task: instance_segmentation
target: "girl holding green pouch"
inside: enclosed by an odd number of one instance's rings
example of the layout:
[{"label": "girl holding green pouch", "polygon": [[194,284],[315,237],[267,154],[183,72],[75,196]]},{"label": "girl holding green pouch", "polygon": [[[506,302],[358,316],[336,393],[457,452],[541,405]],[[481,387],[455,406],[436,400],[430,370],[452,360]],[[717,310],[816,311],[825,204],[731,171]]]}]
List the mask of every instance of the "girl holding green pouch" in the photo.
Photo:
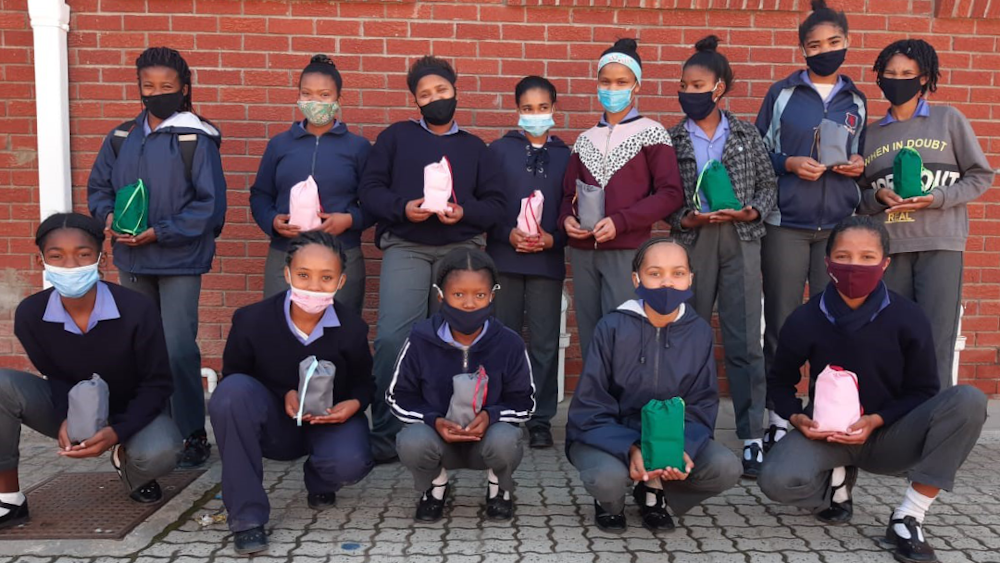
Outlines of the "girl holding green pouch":
[{"label": "girl holding green pouch", "polygon": [[734,401],[737,436],[744,441],[743,475],[756,478],[763,459],[765,392],[765,367],[761,341],[761,239],[766,232],[761,218],[773,210],[777,196],[776,177],[764,143],[755,126],[717,107],[718,102],[731,88],[735,76],[726,57],[717,51],[718,37],[709,36],[695,44],[696,53],[684,63],[678,95],[686,117],[670,131],[685,190],[685,206],[669,218],[675,238],[689,249],[694,277],[692,303],[696,312],[709,323],[717,300],[725,359],[726,374]]},{"label": "girl holding green pouch", "polygon": [[668,238],[653,238],[638,248],[632,263],[632,280],[638,299],[628,301],[599,321],[569,410],[567,432],[567,455],[579,472],[586,489],[595,499],[595,524],[603,531],[619,533],[627,529],[624,507],[629,490],[639,508],[643,527],[655,532],[674,529],[671,511],[675,517],[736,484],[742,471],[735,454],[713,440],[719,399],[711,329],[708,323],[687,305],[693,277],[685,248]]},{"label": "girl holding green pouch", "polygon": [[959,324],[963,273],[963,254],[969,234],[968,203],[980,197],[993,183],[994,173],[967,118],[953,107],[926,101],[926,96],[936,91],[940,72],[938,56],[931,44],[917,39],[895,41],[880,52],[874,66],[878,84],[890,106],[887,115],[870,129],[865,146],[865,172],[859,182],[863,195],[859,213],[881,216],[890,237],[891,262],[885,273],[885,282],[890,289],[916,302],[931,320],[938,373],[942,389],[953,386],[952,365]]}]

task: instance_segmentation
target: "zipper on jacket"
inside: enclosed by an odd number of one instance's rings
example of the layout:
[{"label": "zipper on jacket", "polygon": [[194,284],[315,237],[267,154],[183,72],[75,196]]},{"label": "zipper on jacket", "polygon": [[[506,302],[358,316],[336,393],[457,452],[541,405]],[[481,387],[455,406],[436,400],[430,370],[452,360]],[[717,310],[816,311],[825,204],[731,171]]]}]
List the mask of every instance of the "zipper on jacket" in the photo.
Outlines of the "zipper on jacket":
[{"label": "zipper on jacket", "polygon": [[465,347],[462,351],[463,355],[462,364],[463,368],[463,373],[468,373],[469,357],[469,349]]},{"label": "zipper on jacket", "polygon": [[316,135],[316,139],[314,148],[314,152],[312,156],[311,174],[314,178],[315,175],[315,168],[318,151],[319,146],[321,137]]},{"label": "zipper on jacket", "polygon": [[[607,168],[608,154],[610,145],[610,141],[613,131],[613,126],[609,125],[606,139],[605,150],[602,159],[602,175],[605,179],[606,183],[609,179],[607,176]],[[597,250],[599,245],[595,235],[594,249]],[[605,202],[606,200],[606,193],[605,195]],[[605,211],[607,211],[606,207]]]},{"label": "zipper on jacket", "polygon": [[653,397],[657,399],[660,397],[658,391],[660,376],[660,358],[661,354],[658,348],[659,340],[661,329],[660,327],[656,327],[654,338],[655,345],[654,346],[654,392]]},{"label": "zipper on jacket", "polygon": [[[827,185],[827,175],[825,170],[821,177],[822,181],[821,192],[821,203],[819,211],[819,219],[817,227],[817,231],[821,231],[823,223],[823,213],[825,208]],[[824,106],[824,111],[823,120],[827,119],[828,113],[828,106],[823,100]],[[817,152],[819,149],[817,146]],[[818,158],[818,151],[817,156]]]}]

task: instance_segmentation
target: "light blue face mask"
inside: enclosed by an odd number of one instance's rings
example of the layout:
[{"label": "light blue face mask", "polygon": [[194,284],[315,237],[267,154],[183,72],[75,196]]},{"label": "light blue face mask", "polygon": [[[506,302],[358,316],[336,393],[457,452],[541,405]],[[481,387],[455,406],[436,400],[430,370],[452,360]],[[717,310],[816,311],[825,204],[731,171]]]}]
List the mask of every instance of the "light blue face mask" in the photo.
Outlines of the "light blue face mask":
[{"label": "light blue face mask", "polygon": [[627,90],[613,90],[601,88],[598,89],[598,97],[601,104],[608,113],[617,113],[623,111],[631,103],[633,87]]},{"label": "light blue face mask", "polygon": [[45,279],[50,283],[61,296],[75,299],[83,296],[99,281],[99,260],[93,264],[72,268],[60,267],[44,264]]},{"label": "light blue face mask", "polygon": [[555,125],[552,114],[521,114],[517,125],[531,136],[540,137],[546,134],[548,130]]}]

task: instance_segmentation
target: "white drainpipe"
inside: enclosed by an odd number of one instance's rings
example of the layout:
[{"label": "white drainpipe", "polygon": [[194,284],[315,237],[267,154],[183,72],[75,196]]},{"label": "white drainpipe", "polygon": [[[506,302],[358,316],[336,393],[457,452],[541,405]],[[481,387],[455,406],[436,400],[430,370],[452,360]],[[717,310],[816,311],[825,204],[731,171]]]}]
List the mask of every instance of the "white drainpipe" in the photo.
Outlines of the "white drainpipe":
[{"label": "white drainpipe", "polygon": [[210,396],[215,390],[219,381],[218,373],[212,369],[206,367],[201,370],[201,377],[206,380],[206,390]]},{"label": "white drainpipe", "polygon": [[569,298],[564,289],[562,294],[561,301],[560,330],[558,360],[558,401],[561,402],[565,399],[565,360],[566,350],[570,344],[570,336],[567,332],[567,321],[569,302]]},{"label": "white drainpipe", "polygon": [[965,349],[966,345],[967,337],[961,335],[961,327],[965,309],[964,305],[960,305],[960,314],[956,333],[957,335],[953,357],[952,376],[952,384],[953,386],[958,384],[960,360],[960,353]]},{"label": "white drainpipe", "polygon": [[68,63],[67,33],[69,28],[70,9],[64,0],[28,0],[28,8],[34,40],[34,58],[37,125],[37,164],[39,180],[39,197],[40,217],[43,220],[53,213],[72,211],[69,127]]}]

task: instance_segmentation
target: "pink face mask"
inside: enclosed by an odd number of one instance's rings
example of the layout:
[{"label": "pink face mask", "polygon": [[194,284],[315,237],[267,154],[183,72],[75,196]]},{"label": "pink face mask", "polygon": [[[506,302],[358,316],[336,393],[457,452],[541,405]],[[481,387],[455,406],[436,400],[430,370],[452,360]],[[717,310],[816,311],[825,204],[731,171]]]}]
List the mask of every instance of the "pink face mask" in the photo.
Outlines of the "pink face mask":
[{"label": "pink face mask", "polygon": [[336,292],[316,292],[295,288],[286,275],[286,280],[289,284],[291,291],[290,300],[305,312],[309,314],[317,314],[323,311],[333,303]]}]

